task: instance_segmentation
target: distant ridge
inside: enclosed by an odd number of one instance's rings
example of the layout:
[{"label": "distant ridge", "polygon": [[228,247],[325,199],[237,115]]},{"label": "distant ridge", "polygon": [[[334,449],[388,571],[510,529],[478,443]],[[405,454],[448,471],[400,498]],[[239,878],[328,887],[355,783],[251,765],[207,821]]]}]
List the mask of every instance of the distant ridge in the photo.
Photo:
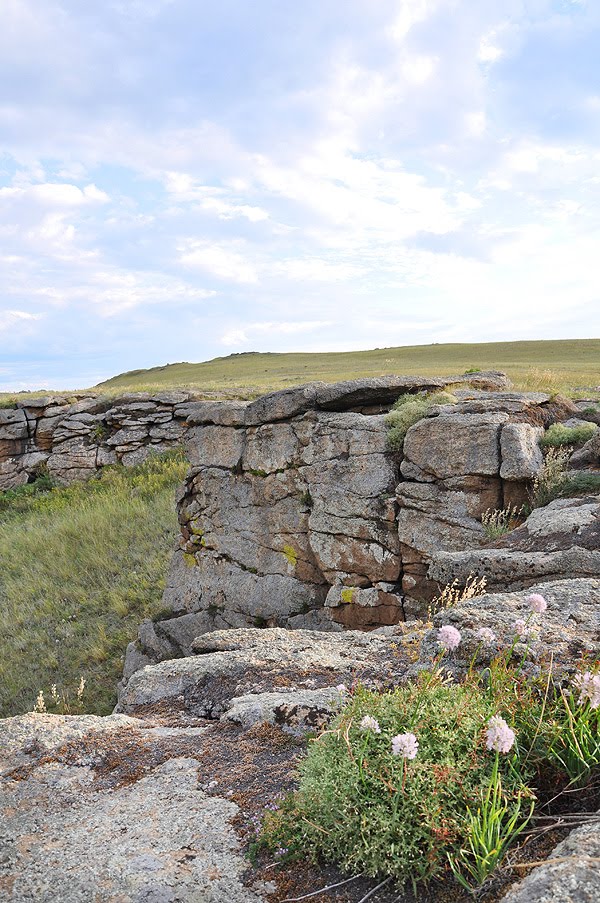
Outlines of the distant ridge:
[{"label": "distant ridge", "polygon": [[520,389],[589,393],[593,395],[593,391],[600,383],[600,338],[485,343],[453,343],[379,348],[365,351],[308,353],[302,352],[238,352],[199,363],[184,362],[170,363],[146,369],[134,369],[117,375],[92,387],[100,391],[135,391],[181,387],[190,387],[209,393],[237,394],[243,397],[316,380],[329,382],[360,377],[392,374],[445,376],[471,369],[496,369],[505,371]]}]

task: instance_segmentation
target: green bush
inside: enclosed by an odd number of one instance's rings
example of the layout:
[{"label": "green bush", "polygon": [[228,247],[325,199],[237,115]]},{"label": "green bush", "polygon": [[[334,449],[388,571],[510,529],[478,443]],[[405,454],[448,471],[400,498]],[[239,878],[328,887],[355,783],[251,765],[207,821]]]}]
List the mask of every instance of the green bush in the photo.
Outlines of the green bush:
[{"label": "green bush", "polygon": [[386,423],[388,427],[387,444],[391,451],[402,451],[404,439],[409,428],[425,416],[429,408],[434,405],[453,404],[457,401],[456,397],[450,393],[441,391],[430,394],[421,394],[417,395],[405,394],[400,397],[386,417]]},{"label": "green bush", "polygon": [[[301,767],[299,790],[286,801],[281,811],[267,815],[263,829],[262,842],[292,854],[319,856],[339,864],[351,874],[362,873],[371,876],[391,876],[398,881],[425,882],[448,867],[448,855],[459,852],[467,841],[470,808],[483,797],[492,779],[496,756],[485,747],[484,729],[487,721],[497,710],[495,701],[473,685],[448,685],[425,673],[417,683],[380,694],[360,689],[329,729],[312,744]],[[510,756],[499,763],[504,798],[513,810],[523,795],[532,796],[517,772],[510,767]],[[418,737],[418,753],[414,761],[392,754],[392,737],[410,731]],[[365,715],[376,719],[381,733],[360,728]]]},{"label": "green bush", "polygon": [[546,430],[539,443],[541,447],[560,447],[568,445],[579,445],[588,441],[594,434],[598,428],[596,424],[590,423],[574,427],[568,427],[561,423],[554,423]]}]

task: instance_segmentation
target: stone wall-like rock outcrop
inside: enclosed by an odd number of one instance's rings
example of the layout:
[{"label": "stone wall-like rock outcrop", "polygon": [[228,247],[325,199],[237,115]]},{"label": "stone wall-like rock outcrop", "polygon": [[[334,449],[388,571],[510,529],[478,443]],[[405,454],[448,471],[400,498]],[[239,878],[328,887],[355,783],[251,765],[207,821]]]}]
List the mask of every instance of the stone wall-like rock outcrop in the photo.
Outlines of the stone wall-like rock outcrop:
[{"label": "stone wall-like rock outcrop", "polygon": [[40,472],[47,471],[60,485],[87,479],[104,466],[120,462],[127,467],[141,462],[151,453],[164,451],[183,442],[188,425],[182,410],[194,396],[187,392],[165,392],[152,395],[137,393],[112,399],[105,396],[93,395],[69,397],[56,395],[19,401],[15,408],[0,409],[0,491],[13,488],[34,480]]},{"label": "stone wall-like rock outcrop", "polygon": [[399,377],[300,387],[245,403],[192,403],[181,409],[188,421],[187,444],[192,466],[178,501],[182,545],[174,556],[164,597],[165,618],[157,623],[145,622],[128,652],[124,680],[145,664],[190,654],[192,641],[199,635],[213,630],[254,626],[330,629],[385,627],[426,612],[428,602],[439,590],[439,582],[427,573],[437,551],[464,552],[488,543],[480,518],[486,510],[522,503],[543,459],[537,442],[546,426],[573,415],[573,404],[541,393],[506,392],[498,375],[492,392],[482,375],[483,390],[455,384],[456,404],[433,407],[407,432],[402,455],[388,450],[386,413],[399,395],[443,388],[448,380]]}]

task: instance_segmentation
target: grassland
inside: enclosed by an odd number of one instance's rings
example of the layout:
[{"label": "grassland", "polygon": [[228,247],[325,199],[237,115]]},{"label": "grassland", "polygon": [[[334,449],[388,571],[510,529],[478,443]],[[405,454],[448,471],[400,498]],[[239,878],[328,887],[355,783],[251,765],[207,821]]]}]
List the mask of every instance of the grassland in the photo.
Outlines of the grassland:
[{"label": "grassland", "polygon": [[367,351],[331,353],[254,353],[236,354],[202,363],[179,363],[121,374],[97,386],[97,390],[111,393],[182,387],[190,387],[207,394],[220,393],[250,397],[264,392],[314,380],[330,382],[346,379],[395,373],[422,375],[450,375],[460,373],[471,368],[504,370],[518,388],[534,390],[545,389],[571,394],[590,395],[590,388],[600,385],[600,339],[581,340],[535,341],[469,344],[440,344],[378,349]]},{"label": "grassland", "polygon": [[166,572],[178,528],[174,508],[174,489],[182,480],[187,466],[182,455],[171,453],[131,469],[107,468],[98,480],[44,491],[35,485],[0,496],[0,717],[31,710],[41,688],[48,698],[51,685],[73,697],[82,676],[86,682],[83,706],[86,712],[108,714],[115,703],[115,687],[122,670],[124,651],[143,617],[151,617],[160,610]]}]

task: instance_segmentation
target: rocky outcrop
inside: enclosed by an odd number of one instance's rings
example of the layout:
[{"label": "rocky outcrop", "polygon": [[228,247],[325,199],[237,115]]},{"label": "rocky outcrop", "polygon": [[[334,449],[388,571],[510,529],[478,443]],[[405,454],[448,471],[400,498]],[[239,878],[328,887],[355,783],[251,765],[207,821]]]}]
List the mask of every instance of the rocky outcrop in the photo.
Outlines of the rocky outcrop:
[{"label": "rocky outcrop", "polygon": [[112,399],[105,396],[47,396],[18,402],[16,408],[0,409],[0,492],[32,481],[46,471],[59,485],[87,479],[106,465],[120,463],[129,466],[142,462],[150,454],[163,451],[183,443],[188,427],[183,410],[194,396],[186,392],[168,392],[151,395],[139,393]]},{"label": "rocky outcrop", "polygon": [[483,548],[457,552],[453,551],[434,552],[428,576],[444,585],[455,581],[463,584],[469,576],[485,576],[488,588],[510,590],[522,589],[541,581],[550,581],[568,577],[589,577],[600,576],[600,496],[582,498],[557,499],[546,506],[533,511],[522,526]]},{"label": "rocky outcrop", "polygon": [[570,402],[539,393],[506,392],[499,374],[475,374],[484,389],[467,385],[472,376],[450,379],[457,403],[433,406],[406,434],[402,454],[388,447],[386,413],[401,394],[434,391],[448,386],[448,379],[396,377],[297,387],[249,402],[193,402],[180,408],[188,424],[186,439],[191,469],[177,501],[182,545],[174,556],[164,597],[164,621],[144,623],[126,658],[125,681],[142,665],[189,654],[194,637],[212,630],[253,626],[302,628],[335,631],[345,628],[374,629],[426,613],[428,602],[439,592],[440,582],[428,570],[438,551],[467,552],[489,542],[481,521],[484,512],[526,502],[531,481],[543,463],[538,441],[548,424],[569,418],[576,410]]}]

